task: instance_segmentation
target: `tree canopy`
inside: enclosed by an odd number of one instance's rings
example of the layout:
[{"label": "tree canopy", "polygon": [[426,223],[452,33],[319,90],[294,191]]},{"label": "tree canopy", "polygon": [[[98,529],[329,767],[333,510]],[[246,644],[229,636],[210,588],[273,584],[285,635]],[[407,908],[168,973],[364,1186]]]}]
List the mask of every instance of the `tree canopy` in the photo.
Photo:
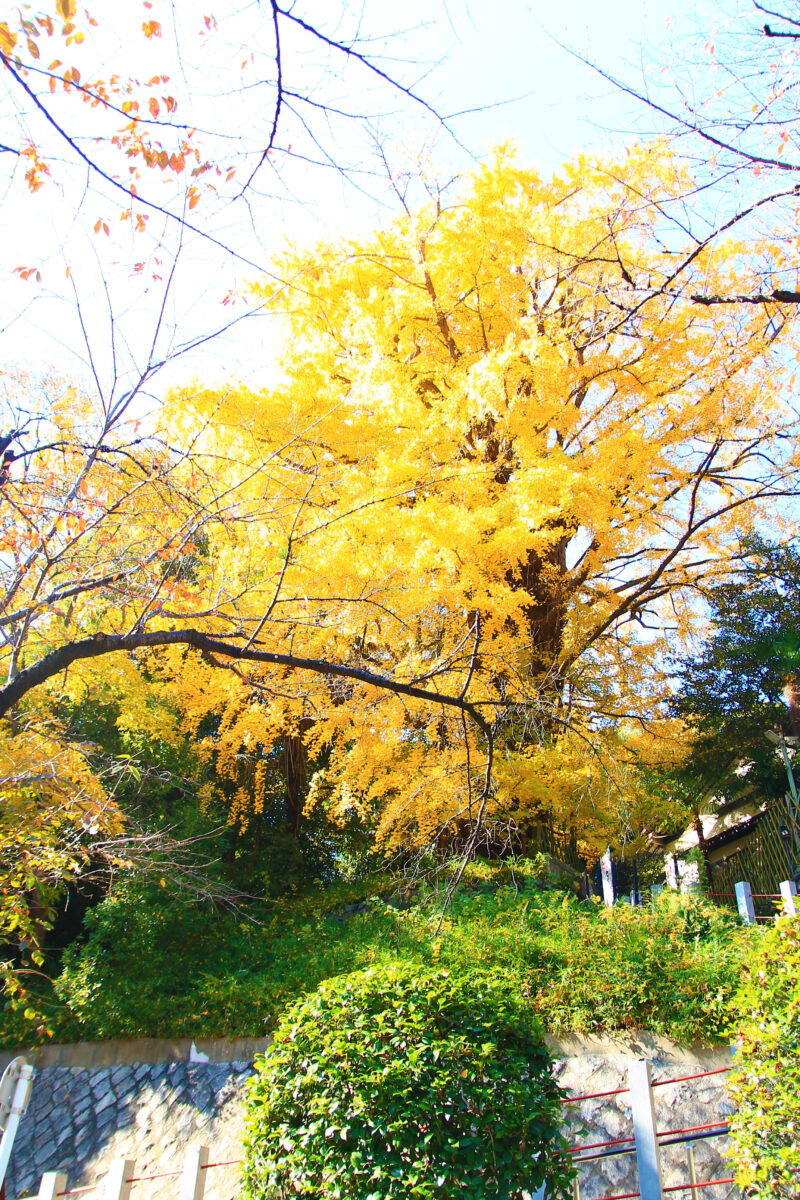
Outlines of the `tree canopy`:
[{"label": "tree canopy", "polygon": [[[736,534],[796,487],[795,413],[773,376],[789,327],[778,333],[769,308],[731,314],[690,303],[697,278],[737,287],[748,264],[739,244],[703,249],[678,275],[659,238],[658,206],[686,182],[678,164],[658,145],[636,149],[620,162],[585,159],[544,180],[502,149],[452,196],[440,194],[362,242],[334,243],[283,258],[274,271],[281,281],[254,285],[260,302],[284,316],[283,382],[272,389],[186,387],[166,401],[159,427],[139,432],[54,383],[35,418],[36,449],[11,465],[4,487],[7,685],[0,692],[4,712],[24,710],[42,685],[56,708],[64,670],[71,689],[111,651],[128,651],[169,680],[187,727],[198,738],[216,713],[210,745],[219,775],[235,779],[242,753],[266,754],[279,738],[298,737],[321,764],[310,781],[310,798],[340,820],[355,812],[373,824],[385,850],[427,845],[441,835],[457,846],[488,820],[523,822],[548,808],[601,842],[617,815],[594,814],[605,754],[625,753],[625,729],[647,724],[662,697],[667,618],[681,635],[693,626],[696,592],[726,575]],[[544,785],[554,755],[585,759],[563,793]],[[258,804],[258,788],[238,786],[231,802],[235,820]],[[641,300],[629,280],[647,276],[655,287]]]}]

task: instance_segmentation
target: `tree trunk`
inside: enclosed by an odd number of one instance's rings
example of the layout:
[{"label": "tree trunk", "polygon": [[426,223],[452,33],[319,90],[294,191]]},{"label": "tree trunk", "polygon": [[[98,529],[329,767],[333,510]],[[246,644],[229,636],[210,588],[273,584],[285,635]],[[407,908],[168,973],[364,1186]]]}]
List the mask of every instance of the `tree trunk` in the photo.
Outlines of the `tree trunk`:
[{"label": "tree trunk", "polygon": [[307,780],[306,773],[306,758],[304,744],[304,736],[313,725],[312,719],[303,717],[299,722],[296,733],[286,735],[284,739],[284,766],[286,785],[286,803],[285,814],[287,831],[297,840],[304,801],[304,793]]},{"label": "tree trunk", "polygon": [[800,680],[797,675],[792,674],[787,677],[784,692],[788,705],[793,734],[798,740],[798,746],[800,746]]},{"label": "tree trunk", "polygon": [[695,817],[694,826],[698,839],[698,847],[700,851],[702,864],[701,869],[701,887],[711,891],[712,878],[708,848],[708,844],[704,836],[702,825],[702,820],[700,814],[696,812]]}]

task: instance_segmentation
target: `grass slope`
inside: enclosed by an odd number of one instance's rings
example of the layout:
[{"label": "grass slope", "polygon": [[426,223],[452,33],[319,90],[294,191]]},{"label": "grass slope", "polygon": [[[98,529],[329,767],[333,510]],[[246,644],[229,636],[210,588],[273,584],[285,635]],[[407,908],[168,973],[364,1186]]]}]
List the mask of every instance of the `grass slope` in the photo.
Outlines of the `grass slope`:
[{"label": "grass slope", "polygon": [[514,984],[549,1033],[606,1032],[644,1028],[685,1043],[719,1040],[726,1037],[729,1005],[753,931],[741,928],[735,917],[700,900],[668,894],[657,905],[635,910],[621,903],[612,910],[538,883],[534,867],[474,866],[435,935],[439,909],[434,895],[418,892],[409,906],[400,909],[383,899],[396,884],[385,876],[274,902],[257,922],[182,903],[166,889],[125,884],[87,916],[85,938],[65,951],[57,976],[35,997],[48,1027],[8,1007],[0,1014],[1,1044],[15,1046],[53,1037],[59,1041],[145,1036],[180,1037],[264,1035],[272,1030],[286,1005],[325,979],[372,964],[400,961],[439,965],[458,973],[489,969]]}]

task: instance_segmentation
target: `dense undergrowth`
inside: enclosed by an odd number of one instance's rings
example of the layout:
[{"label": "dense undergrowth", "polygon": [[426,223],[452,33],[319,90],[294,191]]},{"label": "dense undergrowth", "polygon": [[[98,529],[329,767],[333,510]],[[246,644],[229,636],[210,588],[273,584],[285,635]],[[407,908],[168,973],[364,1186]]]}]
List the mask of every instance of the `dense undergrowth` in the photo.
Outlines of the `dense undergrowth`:
[{"label": "dense undergrowth", "polygon": [[517,988],[547,1031],[558,1034],[644,1028],[685,1042],[718,1040],[726,1035],[729,1003],[740,977],[742,956],[752,932],[741,928],[733,916],[698,899],[667,895],[654,905],[634,910],[621,903],[611,910],[539,881],[532,864],[514,867],[476,866],[456,894],[437,935],[440,902],[421,888],[397,908],[396,882],[385,876],[324,888],[272,902],[246,918],[184,903],[166,887],[125,883],[86,917],[84,936],[65,951],[50,983],[38,987],[36,1007],[47,1015],[47,1030],[7,1007],[1,1015],[0,1035],[5,1046],[50,1039],[64,1041],[133,1036],[193,1037],[263,1035],[273,1029],[286,1005],[328,978],[374,964],[402,961],[440,966],[465,975],[475,969],[490,970]]}]

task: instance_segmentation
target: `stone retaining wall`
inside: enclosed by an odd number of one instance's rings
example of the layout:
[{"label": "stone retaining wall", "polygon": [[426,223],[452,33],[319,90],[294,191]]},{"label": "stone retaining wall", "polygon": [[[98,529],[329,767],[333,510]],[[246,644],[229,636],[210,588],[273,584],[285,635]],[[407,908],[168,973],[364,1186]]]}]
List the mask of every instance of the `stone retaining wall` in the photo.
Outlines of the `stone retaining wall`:
[{"label": "stone retaining wall", "polygon": [[[12,1199],[36,1193],[44,1170],[65,1170],[70,1189],[101,1181],[113,1158],[134,1159],[137,1177],[181,1170],[184,1151],[190,1145],[207,1144],[211,1163],[241,1158],[244,1083],[252,1071],[252,1057],[267,1044],[260,1038],[235,1041],[171,1042],[148,1040],[43,1048],[26,1055],[38,1067],[29,1109],[21,1121],[7,1179],[7,1195]],[[629,1041],[592,1038],[547,1039],[558,1058],[555,1069],[559,1083],[574,1095],[626,1087],[626,1059],[645,1056],[652,1062],[654,1079],[671,1078],[729,1065],[731,1050],[690,1051],[645,1034]],[[674,1129],[705,1124],[731,1111],[719,1076],[655,1090],[659,1128]],[[629,1135],[632,1126],[624,1094],[565,1106],[565,1128],[572,1144],[605,1141]],[[637,1190],[634,1156],[607,1158],[583,1166],[580,1177],[582,1200]],[[699,1181],[732,1174],[724,1155],[726,1138],[694,1142]],[[234,1200],[240,1190],[236,1165],[211,1168],[206,1178],[206,1200]],[[177,1200],[179,1180],[173,1177],[133,1185],[132,1200]],[[666,1187],[687,1182],[686,1148],[669,1147],[664,1156]],[[703,1189],[704,1200],[724,1200],[739,1194],[732,1186]],[[200,1052],[209,1062],[188,1061]]]},{"label": "stone retaining wall", "polygon": [[[137,1176],[180,1170],[185,1149],[192,1144],[206,1144],[212,1152],[211,1161],[227,1161],[241,1157],[243,1083],[253,1071],[249,1061],[226,1063],[145,1063],[95,1068],[48,1066],[39,1069],[34,1080],[31,1103],[19,1127],[7,1178],[6,1195],[17,1198],[37,1192],[43,1171],[65,1170],[70,1188],[86,1186],[101,1179],[115,1157],[135,1160]],[[236,1166],[209,1169],[205,1196],[210,1200],[230,1200],[238,1191]],[[134,1200],[165,1200],[177,1196],[177,1179],[169,1178],[135,1186]]]}]

